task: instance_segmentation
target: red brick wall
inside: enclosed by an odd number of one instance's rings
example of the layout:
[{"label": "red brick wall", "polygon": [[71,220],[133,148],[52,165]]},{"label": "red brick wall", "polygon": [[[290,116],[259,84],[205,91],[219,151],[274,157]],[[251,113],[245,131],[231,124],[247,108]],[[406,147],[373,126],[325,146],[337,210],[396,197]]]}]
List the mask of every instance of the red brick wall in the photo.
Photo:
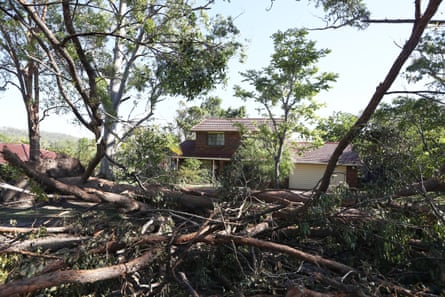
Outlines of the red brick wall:
[{"label": "red brick wall", "polygon": [[195,153],[205,155],[212,155],[216,156],[220,155],[227,156],[231,156],[236,150],[240,144],[240,136],[239,132],[224,132],[224,146],[208,146],[208,132],[197,132],[196,137]]}]

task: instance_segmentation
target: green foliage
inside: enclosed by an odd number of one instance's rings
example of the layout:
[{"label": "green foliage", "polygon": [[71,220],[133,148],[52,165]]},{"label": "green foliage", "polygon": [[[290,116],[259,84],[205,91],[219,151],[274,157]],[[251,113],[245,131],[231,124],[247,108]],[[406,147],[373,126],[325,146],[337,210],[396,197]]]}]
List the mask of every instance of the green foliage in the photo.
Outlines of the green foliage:
[{"label": "green foliage", "polygon": [[356,121],[358,119],[355,115],[345,112],[335,112],[327,118],[320,119],[318,123],[316,128],[319,132],[322,138],[326,142],[337,142],[346,134]]},{"label": "green foliage", "polygon": [[[222,186],[227,193],[228,197],[232,196],[238,189],[243,192],[247,189],[262,189],[273,186],[274,182],[274,167],[275,161],[272,152],[273,148],[270,141],[273,134],[269,128],[264,126],[260,130],[264,132],[243,133],[240,146],[232,157],[231,163],[225,167],[224,173],[221,182]],[[293,166],[290,156],[290,151],[286,148],[283,153],[282,159],[280,163],[280,171],[283,177],[279,182],[284,183]]]},{"label": "green foliage", "polygon": [[117,163],[121,164],[122,167],[116,172],[116,176],[120,179],[127,180],[133,180],[134,174],[147,182],[156,182],[165,183],[170,181],[170,156],[177,147],[177,140],[171,135],[162,131],[158,127],[153,128],[139,128],[123,143],[120,146],[116,156]]},{"label": "green foliage", "polygon": [[177,182],[181,184],[202,184],[211,183],[212,179],[211,174],[208,169],[202,167],[201,161],[194,159],[185,159],[183,163],[180,166],[177,175]]},{"label": "green foliage", "polygon": [[[219,16],[210,19],[205,12],[212,6],[213,1],[203,5],[188,1],[165,0],[157,2],[142,0],[140,1],[111,1],[34,3],[26,8],[19,3],[10,3],[15,8],[5,7],[2,13],[9,9],[13,12],[6,18],[14,24],[13,28],[18,30],[45,26],[45,30],[40,30],[35,35],[28,32],[21,32],[16,36],[25,44],[26,38],[32,36],[36,38],[34,50],[28,49],[23,52],[23,57],[35,56],[46,65],[49,74],[58,73],[59,82],[55,76],[47,75],[41,87],[49,91],[53,100],[49,102],[49,110],[53,111],[55,105],[67,107],[73,112],[78,120],[92,131],[99,131],[105,128],[104,143],[111,144],[116,143],[117,128],[122,118],[132,120],[132,109],[119,107],[131,97],[135,109],[143,104],[147,113],[142,116],[150,119],[157,103],[168,97],[183,96],[190,100],[205,93],[216,85],[225,81],[228,61],[237,53],[241,45],[236,39],[239,32],[231,19]],[[116,147],[110,147],[106,152],[112,159]],[[103,162],[102,169],[108,177],[108,162]],[[101,137],[100,133],[95,132],[96,141]],[[59,89],[57,93],[52,88],[55,84]],[[17,19],[12,15],[21,15]],[[24,49],[22,45],[16,49]],[[121,113],[129,111],[127,115]]]},{"label": "green foliage", "polygon": [[11,255],[5,254],[1,255],[0,256],[0,284],[4,284],[8,278],[9,274],[9,272],[14,270],[18,265],[22,258],[19,254],[13,254]]},{"label": "green foliage", "polygon": [[[407,79],[411,82],[417,83],[421,82],[427,84],[428,90],[435,91],[443,91],[445,86],[443,81],[444,75],[443,70],[445,66],[445,60],[443,56],[443,49],[445,45],[445,32],[444,28],[437,26],[425,34],[422,38],[416,49],[416,53],[412,59],[412,63],[408,66],[405,74]],[[438,96],[433,93],[431,95],[433,100]]]},{"label": "green foliage", "polygon": [[94,156],[96,149],[96,144],[94,139],[85,138],[81,138],[77,139],[76,138],[64,140],[63,138],[58,140],[48,140],[44,139],[42,142],[42,146],[45,146],[46,149],[52,151],[59,153],[65,154],[74,158],[77,158],[83,165],[87,164],[90,159]]},{"label": "green foliage", "polygon": [[[443,196],[421,197],[410,197],[393,200],[391,204],[383,203],[381,199],[374,199],[366,195],[361,197],[345,188],[338,188],[332,193],[323,195],[319,200],[313,202],[304,218],[298,219],[298,244],[313,243],[315,232],[325,231],[326,236],[317,244],[322,247],[325,256],[329,255],[341,258],[341,262],[354,267],[361,267],[366,271],[377,271],[384,274],[392,273],[400,283],[421,283],[425,286],[435,286],[443,289],[442,275],[445,253],[444,242],[445,226],[442,220],[434,213],[427,199],[438,205],[443,204]],[[352,209],[343,206],[345,202],[350,201],[352,197],[357,202]]]},{"label": "green foliage", "polygon": [[0,178],[8,183],[15,183],[24,178],[25,175],[24,175],[23,171],[15,167],[8,164],[6,164],[0,166]]},{"label": "green foliage", "polygon": [[[271,57],[270,65],[260,70],[249,70],[242,74],[246,81],[252,86],[252,90],[244,89],[238,86],[235,87],[236,95],[244,100],[252,100],[260,104],[273,124],[274,137],[269,140],[273,148],[272,153],[274,160],[274,184],[278,187],[280,176],[280,164],[283,154],[285,142],[292,133],[297,133],[301,136],[307,136],[309,129],[305,128],[315,119],[315,112],[321,106],[313,99],[319,92],[330,88],[330,83],[336,80],[337,75],[333,73],[320,72],[316,65],[317,61],[329,53],[329,49],[316,49],[315,42],[306,39],[308,32],[304,30],[289,29],[284,32],[279,31],[272,35],[275,50]],[[275,112],[279,113],[276,117]]]},{"label": "green foliage", "polygon": [[366,167],[366,174],[365,178],[375,195],[389,195],[415,182],[419,182],[428,177],[435,176],[445,160],[444,145],[440,140],[445,136],[445,108],[440,104],[424,99],[399,98],[390,105],[383,105],[376,113],[366,129],[362,133],[355,145]]},{"label": "green foliage", "polygon": [[200,31],[197,30],[198,22],[192,22],[181,15],[175,20],[170,20],[172,33],[176,35],[176,41],[172,46],[172,51],[166,51],[160,54],[157,58],[157,68],[154,75],[159,79],[166,93],[173,95],[182,95],[190,100],[204,92],[211,89],[216,83],[224,81],[225,77],[224,70],[230,58],[236,53],[240,46],[238,42],[230,39],[239,33],[233,22],[230,18],[225,19],[219,16],[213,20],[208,32]]},{"label": "green foliage", "polygon": [[366,6],[365,1],[361,0],[309,0],[310,2],[314,2],[317,7],[322,7],[325,13],[324,19],[329,26],[336,27],[346,26],[347,25],[355,27],[359,29],[365,29],[368,25],[367,23],[362,21],[369,19],[370,13]]}]

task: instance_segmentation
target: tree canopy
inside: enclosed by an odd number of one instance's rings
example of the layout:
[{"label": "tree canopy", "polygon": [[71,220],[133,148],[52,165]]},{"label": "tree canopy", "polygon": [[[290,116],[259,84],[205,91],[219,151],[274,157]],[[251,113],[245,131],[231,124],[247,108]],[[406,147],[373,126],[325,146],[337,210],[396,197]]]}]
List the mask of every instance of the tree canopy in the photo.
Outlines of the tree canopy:
[{"label": "tree canopy", "polygon": [[[120,134],[122,123],[125,123],[124,131],[131,132],[132,128],[152,117],[156,103],[171,96],[184,96],[190,99],[209,90],[217,83],[224,81],[226,73],[225,69],[228,61],[236,52],[240,45],[234,38],[238,32],[231,19],[218,16],[211,19],[206,14],[213,1],[196,4],[188,2],[166,1],[157,2],[145,1],[134,2],[120,1],[111,3],[110,1],[45,3],[51,18],[44,19],[37,12],[41,7],[40,3],[31,4],[25,1],[19,1],[15,7],[3,7],[4,14],[18,26],[26,26],[25,20],[30,20],[37,29],[29,31],[46,54],[47,68],[51,70],[65,104],[69,106],[79,122],[92,131],[97,141],[97,156],[91,161],[86,172],[85,178],[90,175],[98,163],[103,160],[101,171],[105,176],[112,177],[107,159],[113,157],[113,152],[119,139],[126,136]],[[122,113],[124,104],[129,104],[131,111],[136,105],[145,106],[137,118],[132,118]]]},{"label": "tree canopy", "polygon": [[313,99],[320,91],[329,89],[330,83],[336,80],[336,73],[320,72],[316,65],[317,61],[329,53],[327,49],[316,50],[315,42],[307,39],[308,32],[304,30],[289,29],[284,32],[279,31],[272,36],[275,50],[271,57],[270,65],[260,70],[249,70],[243,73],[244,80],[250,84],[253,90],[247,90],[236,86],[236,95],[244,100],[253,100],[262,106],[267,116],[273,124],[272,131],[268,136],[271,156],[274,160],[274,182],[277,187],[280,183],[280,164],[287,138],[293,133],[297,133],[303,136],[308,135],[307,125],[315,116],[315,111],[320,107]]}]

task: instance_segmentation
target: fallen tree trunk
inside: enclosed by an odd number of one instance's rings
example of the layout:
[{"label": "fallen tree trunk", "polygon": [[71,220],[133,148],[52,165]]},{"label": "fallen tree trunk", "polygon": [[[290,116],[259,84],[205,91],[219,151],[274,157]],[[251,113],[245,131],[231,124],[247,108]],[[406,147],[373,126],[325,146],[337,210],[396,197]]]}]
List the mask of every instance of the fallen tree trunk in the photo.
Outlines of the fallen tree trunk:
[{"label": "fallen tree trunk", "polygon": [[262,201],[275,203],[279,203],[288,204],[298,202],[304,203],[311,199],[310,198],[302,194],[298,193],[288,190],[264,190],[266,191],[261,191],[252,193],[252,196]]},{"label": "fallen tree trunk", "polygon": [[319,266],[323,266],[334,271],[344,274],[349,272],[353,272],[357,271],[354,268],[332,260],[324,258],[320,256],[307,253],[283,244],[276,243],[269,241],[261,240],[249,237],[243,237],[231,235],[217,235],[213,238],[215,243],[223,243],[234,242],[234,243],[258,247],[258,248],[271,250],[279,252],[293,256],[299,259],[313,264]]},{"label": "fallen tree trunk", "polygon": [[5,158],[10,164],[20,168],[29,176],[51,190],[68,195],[73,195],[78,198],[85,201],[98,203],[105,202],[116,205],[126,212],[135,211],[141,211],[143,212],[151,209],[146,204],[121,194],[112,193],[95,190],[91,194],[78,186],[66,184],[39,172],[19,159],[14,153],[5,148],[3,154]]},{"label": "fallen tree trunk", "polygon": [[0,286],[0,297],[9,297],[32,292],[41,289],[57,286],[68,283],[76,283],[81,284],[88,283],[92,283],[103,280],[117,278],[126,274],[133,273],[149,265],[158,256],[153,251],[149,251],[141,256],[126,263],[100,268],[88,270],[60,270],[25,279],[14,281]]},{"label": "fallen tree trunk", "polygon": [[63,233],[68,231],[72,228],[68,226],[66,227],[16,227],[4,226],[0,226],[0,232],[9,233],[25,233],[38,232],[42,230],[43,228],[46,233]]},{"label": "fallen tree trunk", "polygon": [[15,252],[23,250],[32,251],[36,250],[37,248],[41,248],[44,250],[57,250],[66,247],[71,247],[76,245],[85,240],[91,238],[86,236],[79,236],[65,235],[60,234],[56,236],[51,236],[15,242],[11,244],[7,243],[2,243],[0,246],[0,254],[5,253]]},{"label": "fallen tree trunk", "polygon": [[320,256],[307,253],[286,245],[258,239],[250,237],[244,237],[232,235],[225,235],[221,234],[200,236],[200,234],[196,232],[191,233],[178,236],[172,239],[170,236],[152,235],[143,236],[139,243],[148,243],[171,242],[174,244],[185,244],[191,241],[198,242],[202,242],[210,244],[220,244],[233,242],[233,243],[257,247],[258,248],[272,250],[293,256],[299,259],[313,264],[319,266],[323,266],[334,271],[344,274],[357,271],[354,268],[335,261],[324,258]]},{"label": "fallen tree trunk", "polygon": [[51,178],[34,169],[19,159],[17,155],[5,148],[3,151],[4,158],[12,165],[18,167],[23,170],[25,174],[29,176],[43,185],[47,187],[51,190],[55,190],[63,194],[69,194],[86,201],[100,203],[101,199],[95,195],[87,193],[87,192],[80,188],[75,186],[65,184],[53,178]]}]

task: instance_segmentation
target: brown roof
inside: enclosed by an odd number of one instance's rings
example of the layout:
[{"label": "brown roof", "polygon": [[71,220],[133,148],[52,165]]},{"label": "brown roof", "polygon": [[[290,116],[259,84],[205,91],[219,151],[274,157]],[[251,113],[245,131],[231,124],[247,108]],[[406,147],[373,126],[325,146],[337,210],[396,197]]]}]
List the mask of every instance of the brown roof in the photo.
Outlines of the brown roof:
[{"label": "brown roof", "polygon": [[[4,158],[3,154],[3,150],[6,148],[10,150],[12,152],[18,155],[19,159],[23,161],[29,161],[29,145],[27,144],[18,144],[4,143],[0,143],[0,164],[6,164],[7,162]],[[54,152],[43,150],[41,150],[40,153],[41,158],[48,159],[55,159],[58,155]]]},{"label": "brown roof", "polygon": [[[195,132],[202,131],[213,131],[217,132],[234,131],[239,131],[239,125],[245,126],[247,130],[253,131],[257,130],[258,126],[263,124],[267,124],[271,125],[272,121],[267,118],[235,118],[231,119],[217,118],[209,118],[192,127],[191,131]],[[277,121],[281,121],[281,119],[276,119]]]},{"label": "brown roof", "polygon": [[[337,142],[328,142],[318,148],[304,152],[302,155],[295,154],[293,159],[294,163],[320,164],[328,164],[329,160],[336,148],[338,144]],[[348,145],[343,152],[338,161],[337,164],[342,165],[348,165],[352,166],[361,164],[360,158],[357,153],[353,150],[351,145]]]}]

